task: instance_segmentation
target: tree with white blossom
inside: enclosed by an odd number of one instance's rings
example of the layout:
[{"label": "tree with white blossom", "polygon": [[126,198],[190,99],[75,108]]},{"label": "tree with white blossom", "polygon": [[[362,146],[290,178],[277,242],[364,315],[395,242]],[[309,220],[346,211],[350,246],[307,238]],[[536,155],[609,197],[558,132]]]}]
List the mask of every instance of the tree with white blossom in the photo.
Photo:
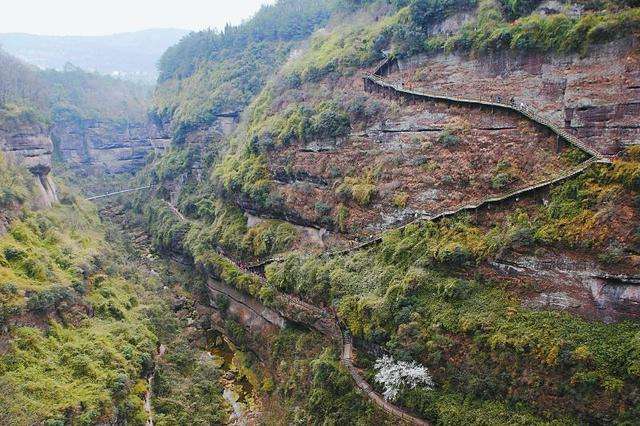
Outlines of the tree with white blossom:
[{"label": "tree with white blossom", "polygon": [[391,356],[384,355],[376,361],[374,367],[377,372],[375,376],[375,381],[383,385],[384,389],[383,395],[386,400],[392,401],[396,399],[401,389],[406,388],[413,389],[418,386],[431,390],[434,386],[434,382],[427,368],[414,362],[395,361]]}]

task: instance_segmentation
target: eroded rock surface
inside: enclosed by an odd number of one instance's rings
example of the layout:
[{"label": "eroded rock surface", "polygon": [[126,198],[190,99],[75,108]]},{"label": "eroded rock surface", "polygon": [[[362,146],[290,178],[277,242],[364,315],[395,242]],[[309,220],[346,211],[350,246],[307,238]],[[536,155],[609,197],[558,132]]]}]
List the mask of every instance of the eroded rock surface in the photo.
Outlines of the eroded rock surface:
[{"label": "eroded rock surface", "polygon": [[582,258],[576,254],[561,252],[545,252],[529,255],[515,255],[493,261],[492,266],[502,274],[530,282],[534,291],[524,296],[522,304],[527,307],[542,309],[555,309],[575,311],[589,318],[597,318],[609,322],[629,317],[634,318],[640,317],[640,275],[631,271],[609,271],[593,260]]},{"label": "eroded rock surface", "polygon": [[19,161],[31,170],[35,175],[46,175],[50,172],[53,148],[53,145],[45,125],[29,119],[17,117],[8,117],[0,120],[0,149],[5,153],[8,158]]},{"label": "eroded rock surface", "polygon": [[593,47],[593,51],[584,56],[577,54],[562,56],[541,53],[520,55],[509,52],[481,55],[478,59],[455,54],[447,55],[421,56],[399,61],[400,73],[391,74],[390,78],[403,81],[412,89],[472,99],[510,101],[521,102],[536,109],[559,125],[564,126],[593,147],[606,154],[615,152],[620,146],[640,142],[640,125],[637,118],[640,113],[640,56],[637,39],[631,37],[617,42]]},{"label": "eroded rock surface", "polygon": [[[300,222],[335,228],[335,223],[330,222],[338,215],[341,203],[349,212],[342,225],[345,232],[351,234],[374,233],[400,225],[420,216],[432,216],[444,211],[547,179],[569,169],[571,165],[559,154],[555,136],[519,114],[470,106],[456,106],[441,102],[420,102],[405,98],[395,99],[373,92],[366,95],[396,113],[338,140],[289,145],[269,151],[269,167],[283,199],[286,212],[293,212],[300,218]],[[368,200],[359,201],[341,189],[349,186],[350,178],[352,183],[371,186],[372,192]]]},{"label": "eroded rock surface", "polygon": [[53,144],[46,125],[26,115],[3,115],[0,119],[0,151],[4,152],[7,159],[21,164],[28,168],[36,178],[36,185],[39,191],[39,196],[35,201],[36,207],[44,208],[49,207],[58,200],[54,183],[49,174],[52,166]]},{"label": "eroded rock surface", "polygon": [[170,142],[169,136],[161,129],[150,123],[122,123],[113,121],[85,120],[68,121],[55,122],[52,128],[51,133],[62,160],[71,165],[82,167],[92,167],[102,172],[106,171],[112,173],[135,173],[145,162],[145,158],[150,152],[161,153]]}]

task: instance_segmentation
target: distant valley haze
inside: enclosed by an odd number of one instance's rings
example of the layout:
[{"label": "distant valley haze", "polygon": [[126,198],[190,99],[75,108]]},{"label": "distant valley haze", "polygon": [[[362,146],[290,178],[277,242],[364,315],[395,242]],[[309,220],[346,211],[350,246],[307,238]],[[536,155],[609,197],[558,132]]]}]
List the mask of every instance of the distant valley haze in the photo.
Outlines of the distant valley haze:
[{"label": "distant valley haze", "polygon": [[0,34],[0,44],[5,51],[29,63],[44,69],[50,68],[60,70],[70,63],[85,70],[152,84],[157,78],[156,64],[161,55],[167,48],[176,43],[190,31],[177,29],[151,29],[142,31],[104,36],[47,36],[16,33]]},{"label": "distant valley haze", "polygon": [[138,0],[134,2],[122,0],[100,1],[61,0],[54,2],[39,0],[25,0],[4,5],[0,21],[0,27],[5,32],[0,35],[0,49],[40,68],[62,70],[68,63],[86,70],[147,83],[154,83],[157,77],[157,62],[164,51],[190,32],[206,29],[222,29],[227,24],[237,24],[251,17],[264,4],[271,4],[272,0],[238,0],[233,2],[185,0],[177,4],[162,1]]}]

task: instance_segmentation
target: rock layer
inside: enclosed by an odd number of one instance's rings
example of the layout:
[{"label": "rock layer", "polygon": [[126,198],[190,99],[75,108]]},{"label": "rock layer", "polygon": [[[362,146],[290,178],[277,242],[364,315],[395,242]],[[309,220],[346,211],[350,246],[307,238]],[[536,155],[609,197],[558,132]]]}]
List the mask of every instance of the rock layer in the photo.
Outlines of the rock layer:
[{"label": "rock layer", "polygon": [[502,52],[471,58],[455,54],[447,55],[419,56],[399,61],[400,73],[391,74],[391,78],[404,81],[407,86],[416,90],[490,101],[500,98],[504,101],[512,99],[532,107],[587,142],[592,147],[605,154],[615,152],[621,146],[640,142],[640,127],[636,121],[640,108],[640,57],[637,38],[630,37],[624,40],[597,47],[587,57],[577,54],[562,56],[542,53],[536,54],[516,54],[512,52]]},{"label": "rock layer", "polygon": [[15,161],[19,161],[31,170],[30,171],[36,175],[46,176],[51,171],[51,162],[53,145],[45,125],[34,120],[24,117],[4,117],[0,122],[0,150],[6,153],[7,158]]},{"label": "rock layer", "polygon": [[51,130],[51,135],[56,144],[56,149],[63,161],[73,166],[90,167],[99,172],[117,173],[133,173],[144,165],[146,156],[151,152],[160,153],[170,144],[170,138],[163,130],[148,122],[130,122],[126,123],[114,121],[85,119],[87,120],[64,120],[55,122]]},{"label": "rock layer", "polygon": [[523,306],[540,309],[555,309],[575,311],[589,318],[595,318],[610,322],[626,318],[638,318],[640,302],[640,276],[620,274],[608,272],[591,259],[581,257],[573,253],[541,252],[536,255],[522,255],[503,258],[492,262],[492,266],[502,274],[532,281],[535,291],[524,296]]},{"label": "rock layer", "polygon": [[4,152],[9,160],[26,166],[36,178],[36,186],[39,191],[38,199],[34,200],[37,207],[46,208],[58,201],[55,186],[49,174],[51,170],[53,146],[47,126],[27,114],[3,114],[0,120],[0,151]]}]

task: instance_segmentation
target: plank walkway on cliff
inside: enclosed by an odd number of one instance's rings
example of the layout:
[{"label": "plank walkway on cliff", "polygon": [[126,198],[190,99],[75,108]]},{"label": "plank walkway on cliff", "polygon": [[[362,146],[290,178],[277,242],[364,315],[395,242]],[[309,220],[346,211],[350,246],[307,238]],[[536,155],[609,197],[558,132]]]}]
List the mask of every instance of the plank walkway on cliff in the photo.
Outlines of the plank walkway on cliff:
[{"label": "plank walkway on cliff", "polygon": [[387,413],[408,423],[421,426],[428,426],[431,424],[424,420],[414,416],[407,411],[391,403],[375,392],[369,384],[361,375],[359,371],[353,364],[353,343],[349,334],[344,331],[343,344],[341,356],[341,361],[350,374],[360,390],[376,405]]},{"label": "plank walkway on cliff", "polygon": [[[349,332],[341,327],[337,319],[325,309],[318,307],[286,293],[279,293],[275,296],[278,301],[299,307],[306,311],[313,312],[320,320],[324,319],[324,326],[314,328],[332,339],[341,338],[341,362],[350,374],[357,386],[374,404],[387,413],[409,423],[421,426],[428,426],[429,423],[412,415],[405,410],[391,403],[375,392],[362,376],[359,371],[353,364],[353,344]],[[240,265],[217,249],[216,254],[246,274],[257,277],[262,283],[266,282],[264,277]],[[167,201],[165,201],[168,207],[179,220],[191,223],[177,208]],[[272,323],[272,319],[268,319],[254,307],[250,307],[253,313]],[[249,306],[244,302],[233,296],[233,300],[247,306]],[[212,287],[209,283],[208,288],[221,293],[219,288]],[[326,325],[330,321],[330,325]]]},{"label": "plank walkway on cliff", "polygon": [[118,191],[103,194],[90,197],[86,198],[86,199],[90,201],[104,198],[117,195],[133,192],[138,191],[145,189],[150,189],[152,185],[146,185],[148,186],[143,186],[139,187],[126,189]]},{"label": "plank walkway on cliff", "polygon": [[367,88],[371,83],[382,90],[386,90],[409,99],[421,99],[466,105],[490,107],[517,112],[534,122],[549,129],[554,133],[574,146],[597,158],[599,162],[609,163],[611,160],[586,144],[578,138],[540,114],[534,109],[522,103],[518,105],[516,101],[508,104],[475,99],[461,98],[457,97],[417,91],[405,88],[397,84],[386,81],[384,78],[374,74],[368,74],[363,77]]},{"label": "plank walkway on cliff", "polygon": [[[578,138],[540,114],[534,109],[523,104],[517,105],[513,103],[507,104],[428,93],[406,89],[395,84],[386,81],[380,74],[389,63],[388,58],[378,66],[373,73],[364,76],[366,91],[369,85],[373,85],[382,90],[392,91],[395,95],[409,98],[410,100],[423,99],[476,106],[497,108],[516,112],[522,115],[541,126],[548,128],[560,138],[589,154],[591,158],[568,171],[560,173],[554,177],[516,189],[501,195],[488,197],[474,203],[463,204],[451,210],[444,211],[433,216],[421,216],[393,230],[403,229],[410,225],[425,221],[437,221],[467,211],[474,211],[480,208],[510,200],[553,185],[578,175],[594,163],[611,163],[611,158],[603,155],[586,144]],[[386,230],[373,237],[352,247],[327,253],[329,257],[343,255],[366,248],[381,242],[384,234],[391,230]],[[272,263],[282,261],[281,257],[267,259],[250,267],[254,268],[260,268]]]},{"label": "plank walkway on cliff", "polygon": [[[535,110],[523,104],[517,105],[513,103],[507,104],[448,96],[409,90],[396,84],[386,81],[378,75],[384,64],[373,73],[365,76],[365,90],[380,91],[412,100],[420,99],[503,109],[517,112],[536,123],[549,129],[560,138],[591,155],[590,159],[571,169],[548,179],[496,196],[488,197],[479,201],[465,204],[432,216],[421,216],[395,229],[403,229],[411,225],[424,221],[437,221],[467,211],[474,211],[481,208],[513,199],[550,186],[580,174],[594,163],[610,163],[611,159],[598,152],[567,131],[541,115]],[[374,404],[392,416],[412,424],[424,426],[430,423],[412,415],[405,410],[385,400],[367,383],[353,363],[353,341],[350,335],[327,310],[308,303],[291,295],[280,293],[277,298],[281,303],[286,303],[314,313],[319,319],[324,319],[325,325],[316,329],[335,340],[338,334],[342,337],[341,341],[342,351],[340,356],[341,362],[349,372],[357,386]],[[244,266],[227,256],[221,249],[216,248],[216,253],[226,261],[245,273],[256,277],[264,283],[265,277],[254,271],[271,263],[282,261],[281,257],[271,258],[254,265]],[[368,240],[348,249],[326,252],[328,256],[344,255],[380,243],[386,230]],[[144,186],[91,197],[87,200],[93,200],[149,188],[152,186]],[[165,201],[171,211],[180,221],[191,222],[172,204]],[[326,326],[327,321],[332,324]]]}]

